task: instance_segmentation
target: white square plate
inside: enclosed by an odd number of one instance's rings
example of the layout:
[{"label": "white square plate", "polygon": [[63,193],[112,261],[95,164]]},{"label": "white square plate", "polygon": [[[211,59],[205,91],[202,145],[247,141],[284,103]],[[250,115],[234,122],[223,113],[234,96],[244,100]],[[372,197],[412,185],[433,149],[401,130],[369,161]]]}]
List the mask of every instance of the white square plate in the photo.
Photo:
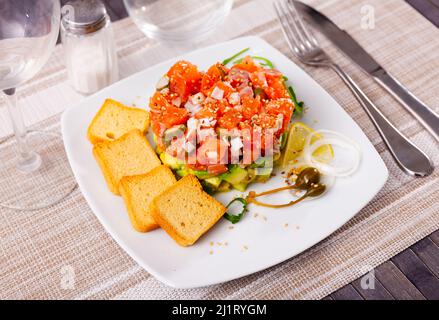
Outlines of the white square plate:
[{"label": "white square plate", "polygon": [[[123,249],[144,268],[159,280],[172,287],[189,288],[211,285],[242,277],[267,268],[291,258],[323,240],[343,225],[362,209],[382,188],[388,177],[387,169],[373,146],[358,126],[331,96],[300,68],[269,44],[257,37],[244,37],[196,51],[160,64],[129,77],[89,97],[63,114],[62,121],[62,132],[66,150],[72,169],[82,192],[100,222]],[[105,99],[112,98],[129,105],[135,102],[137,106],[146,107],[158,80],[178,60],[183,59],[193,62],[203,71],[216,62],[222,60],[247,47],[251,48],[250,54],[267,57],[274,62],[275,66],[289,78],[301,100],[305,101],[309,109],[303,120],[316,129],[326,129],[338,131],[357,141],[362,150],[362,161],[359,170],[351,177],[337,180],[335,184],[324,197],[282,210],[267,209],[253,206],[245,218],[231,229],[231,223],[223,219],[193,246],[187,248],[179,247],[162,229],[144,234],[136,232],[131,225],[122,199],[110,193],[99,168],[92,155],[92,146],[86,138],[87,127]],[[265,184],[250,185],[250,190],[261,191],[284,185],[282,178],[278,175]],[[216,197],[226,205],[236,193],[232,192]],[[285,193],[283,202],[290,200]]]}]

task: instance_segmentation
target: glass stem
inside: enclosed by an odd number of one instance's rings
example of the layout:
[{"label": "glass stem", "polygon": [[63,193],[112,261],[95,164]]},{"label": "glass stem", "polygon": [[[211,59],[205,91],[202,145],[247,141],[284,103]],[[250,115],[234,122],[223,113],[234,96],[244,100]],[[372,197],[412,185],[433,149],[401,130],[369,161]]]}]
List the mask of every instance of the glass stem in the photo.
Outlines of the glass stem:
[{"label": "glass stem", "polygon": [[21,111],[18,107],[16,94],[15,93],[15,88],[4,90],[4,92],[7,97],[6,102],[8,111],[11,118],[12,124],[17,145],[18,153],[18,160],[17,167],[20,171],[27,172],[35,171],[39,168],[41,164],[41,160],[40,156],[31,150],[26,140],[27,130],[23,120],[23,117]]}]

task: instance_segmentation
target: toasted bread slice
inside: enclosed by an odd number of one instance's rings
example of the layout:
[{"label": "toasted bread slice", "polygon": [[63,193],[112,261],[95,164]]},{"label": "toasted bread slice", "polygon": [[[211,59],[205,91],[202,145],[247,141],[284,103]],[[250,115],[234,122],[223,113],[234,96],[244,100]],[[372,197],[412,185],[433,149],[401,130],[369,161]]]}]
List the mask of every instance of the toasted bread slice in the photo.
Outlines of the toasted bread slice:
[{"label": "toasted bread slice", "polygon": [[131,222],[134,228],[140,232],[147,232],[159,227],[153,218],[151,214],[150,206],[154,198],[176,183],[176,178],[170,169],[166,166],[162,165],[154,169],[147,174],[141,175],[123,177],[120,182],[119,188],[121,194],[124,199]]},{"label": "toasted bread slice", "polygon": [[87,132],[87,136],[90,142],[94,144],[105,141],[111,141],[119,139],[122,136],[132,130],[137,129],[145,134],[147,132],[149,125],[149,113],[145,110],[137,108],[128,107],[112,99],[106,99],[101,108],[95,116],[90,125]]},{"label": "toasted bread slice", "polygon": [[223,205],[203,191],[201,184],[196,177],[192,175],[188,175],[180,180],[175,184],[154,199],[151,207],[153,219],[181,246],[189,246],[193,244],[216,223],[222,217],[226,210]]},{"label": "toasted bread slice", "polygon": [[93,153],[103,173],[108,185],[110,191],[117,195],[120,195],[119,188],[119,181],[125,176],[144,174],[161,165],[161,163],[156,154],[141,131],[137,130],[133,130],[114,141],[106,142],[102,142],[95,145],[93,149]]}]

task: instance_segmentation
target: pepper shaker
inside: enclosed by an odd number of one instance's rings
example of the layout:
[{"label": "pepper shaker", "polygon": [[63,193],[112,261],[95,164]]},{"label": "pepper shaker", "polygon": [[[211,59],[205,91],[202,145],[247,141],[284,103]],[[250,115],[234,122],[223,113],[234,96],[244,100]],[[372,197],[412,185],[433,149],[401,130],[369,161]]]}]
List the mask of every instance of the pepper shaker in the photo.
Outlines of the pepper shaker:
[{"label": "pepper shaker", "polygon": [[74,89],[83,94],[91,94],[109,85],[118,80],[119,74],[117,58],[111,23],[109,17],[103,4],[100,0],[75,0],[69,2],[62,8],[61,39],[65,50],[66,64],[69,80]]}]

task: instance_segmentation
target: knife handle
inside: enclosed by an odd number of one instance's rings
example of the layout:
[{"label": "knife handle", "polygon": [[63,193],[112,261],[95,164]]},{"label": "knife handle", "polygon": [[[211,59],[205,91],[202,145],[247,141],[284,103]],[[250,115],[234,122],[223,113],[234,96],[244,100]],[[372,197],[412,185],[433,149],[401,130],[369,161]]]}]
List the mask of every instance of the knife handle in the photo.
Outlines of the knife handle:
[{"label": "knife handle", "polygon": [[433,170],[433,166],[428,156],[410,141],[390,122],[369,98],[360,88],[353,79],[336,64],[331,64],[330,66],[343,80],[353,93],[371,119],[390,151],[392,155],[400,167],[407,173],[414,176],[423,177],[429,175]]},{"label": "knife handle", "polygon": [[427,106],[415,96],[397,80],[383,69],[380,69],[373,73],[375,80],[389,92],[433,135],[438,142],[439,140],[439,115]]}]

